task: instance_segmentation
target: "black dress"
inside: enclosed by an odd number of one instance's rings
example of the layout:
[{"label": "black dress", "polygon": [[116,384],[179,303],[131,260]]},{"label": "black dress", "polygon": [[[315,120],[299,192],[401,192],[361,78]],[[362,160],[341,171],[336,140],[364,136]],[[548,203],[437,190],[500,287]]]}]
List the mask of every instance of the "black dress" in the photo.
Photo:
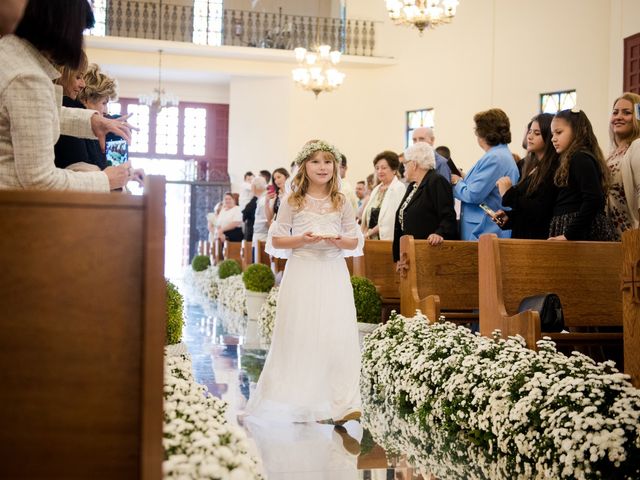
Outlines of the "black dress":
[{"label": "black dress", "polygon": [[396,214],[393,244],[393,258],[396,263],[400,257],[399,247],[401,235],[412,235],[417,239],[426,239],[430,234],[435,233],[447,240],[453,240],[459,238],[451,184],[435,170],[431,169],[427,173],[417,188],[414,182],[409,185],[398,210]]},{"label": "black dress", "polygon": [[[104,170],[108,165],[105,154],[102,152],[98,140],[85,139],[64,135],[60,135],[58,141],[54,147],[55,157],[54,164],[59,168],[66,168],[71,165],[80,162],[96,165],[100,170]],[[80,108],[85,109],[84,105],[80,102],[65,96],[63,98],[63,106],[71,108]]]},{"label": "black dress", "polygon": [[532,180],[532,174],[528,176],[520,182],[507,190],[502,198],[502,205],[513,210],[505,212],[509,219],[501,228],[512,231],[512,238],[529,239],[547,239],[549,235],[549,229],[558,192],[558,188],[554,183],[555,170],[551,170],[535,191],[527,193],[527,190]]}]

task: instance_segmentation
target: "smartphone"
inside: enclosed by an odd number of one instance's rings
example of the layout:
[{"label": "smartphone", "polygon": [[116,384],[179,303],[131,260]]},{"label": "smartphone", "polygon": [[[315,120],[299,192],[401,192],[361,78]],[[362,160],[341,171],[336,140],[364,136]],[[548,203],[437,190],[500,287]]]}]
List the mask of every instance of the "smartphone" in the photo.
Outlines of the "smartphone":
[{"label": "smartphone", "polygon": [[479,207],[484,210],[485,213],[491,217],[494,218],[496,217],[496,212],[491,209],[485,202],[479,204]]},{"label": "smartphone", "polygon": [[270,194],[275,193],[275,186],[271,184],[267,186],[267,193]]},{"label": "smartphone", "polygon": [[120,165],[128,161],[128,143],[123,139],[118,140],[107,140],[105,149],[106,157],[107,161],[113,166]]}]

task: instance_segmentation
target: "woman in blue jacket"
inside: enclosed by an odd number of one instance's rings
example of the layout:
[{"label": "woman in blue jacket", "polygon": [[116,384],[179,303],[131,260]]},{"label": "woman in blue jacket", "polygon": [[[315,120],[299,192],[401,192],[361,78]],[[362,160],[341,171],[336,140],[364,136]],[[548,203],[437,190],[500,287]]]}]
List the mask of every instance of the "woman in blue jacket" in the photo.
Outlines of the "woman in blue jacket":
[{"label": "woman in blue jacket", "polygon": [[518,168],[507,145],[511,142],[510,123],[506,113],[500,109],[492,109],[477,113],[474,117],[476,135],[478,144],[486,152],[469,171],[464,178],[452,174],[453,193],[455,198],[461,201],[460,235],[462,240],[477,240],[482,233],[495,233],[500,237],[509,238],[511,233],[500,229],[484,211],[479,205],[484,203],[494,211],[502,209],[501,198],[495,182],[500,178],[506,176],[510,178],[513,184],[517,183],[519,176]]}]

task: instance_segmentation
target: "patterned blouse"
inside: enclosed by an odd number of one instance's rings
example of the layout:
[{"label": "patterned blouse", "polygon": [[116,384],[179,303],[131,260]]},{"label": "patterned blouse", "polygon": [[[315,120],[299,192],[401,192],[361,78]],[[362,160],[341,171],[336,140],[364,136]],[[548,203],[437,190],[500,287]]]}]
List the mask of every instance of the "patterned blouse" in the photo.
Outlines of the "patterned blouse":
[{"label": "patterned blouse", "polygon": [[632,227],[632,223],[628,211],[628,206],[624,191],[622,176],[620,166],[623,158],[630,145],[622,145],[615,150],[609,157],[607,161],[611,176],[611,186],[609,190],[607,208],[609,216],[614,225],[616,236],[615,240],[620,241],[622,232],[626,231]]}]

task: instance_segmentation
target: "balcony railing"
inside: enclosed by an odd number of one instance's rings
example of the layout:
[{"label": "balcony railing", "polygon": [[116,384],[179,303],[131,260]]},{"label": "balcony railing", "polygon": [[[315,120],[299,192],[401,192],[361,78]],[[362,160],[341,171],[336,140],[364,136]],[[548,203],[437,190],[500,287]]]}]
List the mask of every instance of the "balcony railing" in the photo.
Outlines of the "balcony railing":
[{"label": "balcony railing", "polygon": [[301,46],[309,48],[319,44],[327,44],[345,54],[363,56],[374,56],[375,40],[375,22],[364,20],[304,16],[276,13],[209,8],[210,2],[193,2],[189,5],[168,3],[163,1],[112,0],[107,2],[95,2],[96,26],[90,34],[134,38],[156,39],[213,45],[246,46],[260,48],[291,49]]}]

